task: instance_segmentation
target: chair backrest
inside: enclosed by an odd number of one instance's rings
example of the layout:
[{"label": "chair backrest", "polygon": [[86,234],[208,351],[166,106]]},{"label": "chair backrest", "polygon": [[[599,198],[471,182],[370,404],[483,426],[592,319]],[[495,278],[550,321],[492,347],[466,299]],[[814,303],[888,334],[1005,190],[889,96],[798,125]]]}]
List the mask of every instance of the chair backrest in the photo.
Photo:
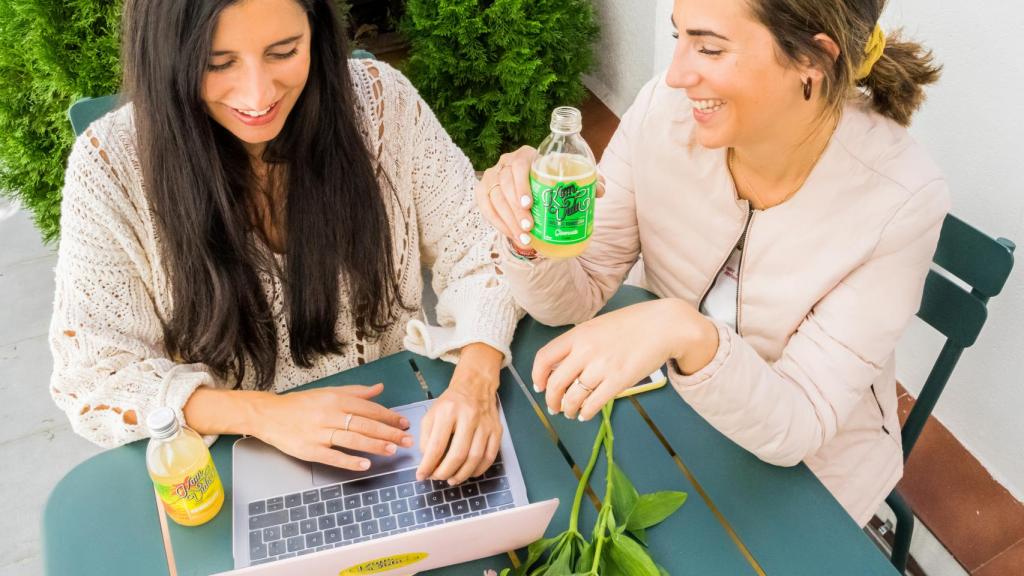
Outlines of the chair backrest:
[{"label": "chair backrest", "polygon": [[[947,215],[943,224],[933,263],[948,274],[932,269],[927,276],[921,306],[916,315],[947,337],[946,341],[901,431],[904,459],[908,458],[924,426],[953,371],[964,349],[974,344],[987,318],[987,301],[1001,292],[1013,267],[1015,243],[1003,238],[993,239],[952,215]],[[969,286],[969,291],[948,277],[951,275]]]},{"label": "chair backrest", "polygon": [[116,94],[91,98],[83,98],[72,104],[68,110],[67,114],[76,137],[86,130],[90,124],[117,106],[120,96]]}]

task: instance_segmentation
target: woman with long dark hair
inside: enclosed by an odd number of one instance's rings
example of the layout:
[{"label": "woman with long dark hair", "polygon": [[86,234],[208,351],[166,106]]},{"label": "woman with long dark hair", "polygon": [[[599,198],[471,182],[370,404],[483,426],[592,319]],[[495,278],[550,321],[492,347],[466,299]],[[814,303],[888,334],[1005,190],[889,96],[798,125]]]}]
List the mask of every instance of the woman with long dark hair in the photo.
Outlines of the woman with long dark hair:
[{"label": "woman with long dark hair", "polygon": [[[351,469],[366,469],[370,462],[334,447],[386,455],[412,443],[401,416],[371,401],[383,387],[348,386],[281,395],[275,394],[407,347],[458,363],[452,380],[423,421],[420,476],[458,482],[483,472],[495,457],[502,432],[494,395],[519,311],[494,268],[488,236],[473,206],[474,171],[406,79],[382,62],[350,59],[332,0],[134,0],[125,8],[123,54],[126,105],[94,123],[76,143],[67,168],[51,344],[56,362],[50,391],[79,434],[105,447],[145,437],[144,417],[155,407],[171,405],[192,428],[203,434],[249,434],[297,457]],[[421,315],[422,265],[432,266],[438,326],[427,326]]]}]

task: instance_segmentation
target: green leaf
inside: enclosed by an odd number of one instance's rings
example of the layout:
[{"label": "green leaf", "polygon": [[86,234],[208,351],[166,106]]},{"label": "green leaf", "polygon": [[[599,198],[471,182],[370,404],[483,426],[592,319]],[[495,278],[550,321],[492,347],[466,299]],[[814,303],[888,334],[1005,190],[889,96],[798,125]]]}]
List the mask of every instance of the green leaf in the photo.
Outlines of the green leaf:
[{"label": "green leaf", "polygon": [[628,537],[616,535],[608,544],[608,559],[610,564],[614,564],[617,570],[630,576],[655,576],[659,574],[658,568],[644,548]]},{"label": "green leaf", "polygon": [[500,576],[509,576],[511,572],[511,569],[509,568],[505,568],[500,572]]},{"label": "green leaf", "polygon": [[575,571],[578,573],[585,573],[589,572],[593,564],[594,559],[594,555],[596,551],[596,543],[588,543],[583,548],[580,556],[575,565]]},{"label": "green leaf", "polygon": [[646,547],[647,545],[647,541],[646,530],[642,528],[635,528],[631,529],[627,527],[628,532],[638,541]]},{"label": "green leaf", "polygon": [[670,576],[670,575],[667,570],[662,567],[661,565],[657,565],[657,567],[661,576]]},{"label": "green leaf", "polygon": [[658,524],[677,510],[685,501],[687,497],[686,493],[675,491],[664,491],[640,496],[626,523],[627,527],[630,531],[637,529],[645,529]]},{"label": "green leaf", "polygon": [[528,547],[528,555],[526,561],[521,565],[528,567],[533,565],[536,561],[540,559],[542,555],[558,542],[563,539],[565,533],[551,538],[541,539],[531,543]]},{"label": "green leaf", "polygon": [[638,492],[626,475],[616,464],[611,462],[609,472],[612,481],[611,500],[613,509],[617,517],[621,519],[628,519],[639,498]]},{"label": "green leaf", "polygon": [[546,570],[541,572],[543,574],[557,575],[562,574],[568,574],[572,572],[573,562],[573,551],[571,543],[565,542],[564,545],[557,547],[553,553]]}]

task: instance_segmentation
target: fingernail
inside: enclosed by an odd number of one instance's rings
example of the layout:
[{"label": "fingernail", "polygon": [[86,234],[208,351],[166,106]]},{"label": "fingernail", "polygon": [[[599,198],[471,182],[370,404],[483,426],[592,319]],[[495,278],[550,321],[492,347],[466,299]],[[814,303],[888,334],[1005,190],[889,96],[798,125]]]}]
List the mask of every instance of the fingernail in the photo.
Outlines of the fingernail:
[{"label": "fingernail", "polygon": [[386,451],[390,454],[394,454],[397,450],[397,446],[394,444],[388,444],[386,447]]},{"label": "fingernail", "polygon": [[401,442],[402,446],[407,447],[412,447],[413,443],[413,439],[411,436],[407,436],[402,438],[400,442]]},{"label": "fingernail", "polygon": [[536,385],[534,385],[533,388],[536,393],[540,393],[543,391]]},{"label": "fingernail", "polygon": [[452,486],[456,485],[458,483],[454,480],[456,479],[449,479],[448,482],[449,485]]},{"label": "fingernail", "polygon": [[530,220],[530,219],[525,218],[521,220],[521,228],[524,230],[529,230],[532,228],[532,224]]},{"label": "fingernail", "polygon": [[404,428],[408,428],[410,426],[410,422],[406,417],[405,419],[404,417],[400,419],[400,426]]},{"label": "fingernail", "polygon": [[578,416],[578,421],[581,422],[586,422],[586,420],[582,414]]},{"label": "fingernail", "polygon": [[530,244],[530,235],[528,234],[521,234],[519,237],[520,242],[522,245],[526,245]]},{"label": "fingernail", "polygon": [[368,469],[370,466],[370,462],[365,460],[364,460],[359,463],[359,467],[364,470]]},{"label": "fingernail", "polygon": [[549,406],[547,409],[549,413],[549,414],[553,416],[557,414],[557,412],[552,409]]},{"label": "fingernail", "polygon": [[523,207],[527,207],[530,205],[531,199],[529,196],[523,196],[521,197],[520,202],[522,206]]}]

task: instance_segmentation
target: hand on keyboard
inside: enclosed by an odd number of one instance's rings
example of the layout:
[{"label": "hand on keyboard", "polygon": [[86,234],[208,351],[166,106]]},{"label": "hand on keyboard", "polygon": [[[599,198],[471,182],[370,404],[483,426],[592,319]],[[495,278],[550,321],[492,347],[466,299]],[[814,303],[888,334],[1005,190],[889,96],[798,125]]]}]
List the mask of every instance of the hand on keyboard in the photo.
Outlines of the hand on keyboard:
[{"label": "hand on keyboard", "polygon": [[463,348],[460,359],[447,390],[437,398],[421,422],[420,447],[423,457],[417,472],[417,479],[431,478],[459,485],[470,477],[482,475],[494,460],[499,450],[503,431],[495,396],[499,381],[502,353],[484,344],[472,344]]},{"label": "hand on keyboard", "polygon": [[370,463],[368,459],[347,454],[332,447],[382,455],[395,454],[397,446],[412,447],[413,437],[405,431],[410,425],[404,417],[370,400],[383,392],[383,384],[372,386],[348,386],[318,389],[279,395],[268,394],[255,407],[255,431],[252,435],[294,457],[351,470],[366,470]]}]

